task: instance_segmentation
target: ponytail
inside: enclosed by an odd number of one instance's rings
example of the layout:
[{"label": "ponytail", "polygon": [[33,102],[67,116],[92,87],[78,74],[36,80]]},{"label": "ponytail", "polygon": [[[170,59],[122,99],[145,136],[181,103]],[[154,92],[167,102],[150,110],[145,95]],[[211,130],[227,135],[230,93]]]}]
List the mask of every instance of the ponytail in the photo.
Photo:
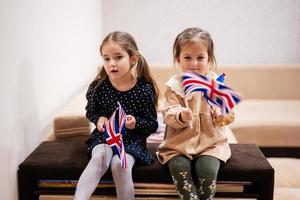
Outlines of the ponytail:
[{"label": "ponytail", "polygon": [[98,73],[94,80],[94,81],[98,82],[96,83],[96,87],[95,88],[99,86],[107,76],[107,74],[104,68],[104,66],[102,66],[102,67]]},{"label": "ponytail", "polygon": [[155,99],[155,104],[157,107],[158,103],[159,94],[159,90],[157,86],[157,85],[154,80],[149,69],[149,67],[147,62],[143,56],[139,54],[137,54],[138,58],[136,69],[137,78],[138,80],[142,80],[149,84],[153,87],[154,91]]}]

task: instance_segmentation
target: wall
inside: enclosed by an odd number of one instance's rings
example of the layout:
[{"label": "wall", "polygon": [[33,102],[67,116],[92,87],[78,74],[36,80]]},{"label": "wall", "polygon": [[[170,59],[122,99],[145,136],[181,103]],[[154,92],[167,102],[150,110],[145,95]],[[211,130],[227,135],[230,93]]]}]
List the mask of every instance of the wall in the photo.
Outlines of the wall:
[{"label": "wall", "polygon": [[220,0],[191,0],[187,1],[177,0],[168,1],[152,0],[129,0],[125,1],[119,0],[103,0],[103,30],[106,35],[109,31],[119,30],[128,31],[136,38],[142,54],[152,63],[172,63],[172,45],[177,34],[188,27],[199,26],[207,30],[212,34],[215,44],[217,61],[220,65],[241,64],[273,64],[300,63],[300,1],[296,0],[287,0],[283,2],[282,0],[228,0],[224,1]]},{"label": "wall", "polygon": [[1,91],[0,106],[1,114],[0,119],[1,133],[0,156],[1,160],[0,167],[0,199],[13,200],[17,199],[17,166],[47,135],[54,115],[77,93],[84,87],[94,74],[98,67],[99,60],[98,49],[101,38],[101,1],[97,0],[86,1],[82,0],[54,0],[50,1],[42,0],[29,0],[25,1],[9,0],[0,0],[0,29],[1,33],[0,42],[0,85]]}]

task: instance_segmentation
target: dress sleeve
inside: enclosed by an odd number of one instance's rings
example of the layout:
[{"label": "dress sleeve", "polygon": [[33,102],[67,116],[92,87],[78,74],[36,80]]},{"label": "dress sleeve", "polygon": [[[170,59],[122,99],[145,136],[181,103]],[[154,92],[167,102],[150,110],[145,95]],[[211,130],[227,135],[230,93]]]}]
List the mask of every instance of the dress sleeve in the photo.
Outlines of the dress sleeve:
[{"label": "dress sleeve", "polygon": [[182,98],[169,88],[168,87],[165,93],[166,105],[166,106],[163,113],[164,113],[164,123],[169,126],[176,129],[183,128],[189,126],[189,122],[182,122],[179,118],[180,113],[183,109],[183,102]]},{"label": "dress sleeve", "polygon": [[86,112],[86,117],[93,123],[97,126],[98,119],[102,116],[106,116],[104,112],[103,106],[101,106],[101,102],[100,95],[96,94],[97,90],[96,88],[97,82],[95,81],[91,83],[87,91],[86,97],[87,101],[87,104],[85,108]]},{"label": "dress sleeve", "polygon": [[143,100],[142,102],[140,115],[136,116],[135,115],[136,121],[136,127],[135,129],[137,132],[141,132],[147,135],[149,135],[152,133],[156,132],[156,131],[158,127],[157,116],[155,104],[155,98],[153,90],[149,88],[144,94],[143,92]]}]

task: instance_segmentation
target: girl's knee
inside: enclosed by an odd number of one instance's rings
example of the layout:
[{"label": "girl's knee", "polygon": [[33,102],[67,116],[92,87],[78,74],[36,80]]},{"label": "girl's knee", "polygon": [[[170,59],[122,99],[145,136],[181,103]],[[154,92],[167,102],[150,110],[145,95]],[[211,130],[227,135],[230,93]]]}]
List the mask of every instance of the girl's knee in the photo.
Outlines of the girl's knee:
[{"label": "girl's knee", "polygon": [[171,172],[189,171],[191,170],[191,162],[186,158],[181,156],[177,156],[173,158],[169,161],[168,165]]},{"label": "girl's knee", "polygon": [[91,161],[92,162],[96,163],[97,166],[101,166],[104,169],[108,169],[112,156],[112,152],[110,146],[108,149],[106,144],[102,144],[95,146],[92,152],[92,156]]},{"label": "girl's knee", "polygon": [[198,158],[195,164],[195,169],[198,176],[199,178],[199,176],[212,177],[209,179],[215,179],[217,176],[219,170],[220,164],[220,160],[217,159],[217,158],[210,156],[203,156]]},{"label": "girl's knee", "polygon": [[103,153],[99,153],[101,154],[94,155],[92,156],[91,161],[92,162],[96,163],[97,166],[101,166],[104,169],[108,169],[109,165],[109,163],[107,155]]},{"label": "girl's knee", "polygon": [[134,164],[135,162],[135,158],[128,154],[126,154],[127,165],[126,168],[122,168],[121,166],[121,162],[117,155],[113,156],[111,163],[111,169],[112,173],[117,175],[123,174],[127,174],[131,176],[131,172]]}]

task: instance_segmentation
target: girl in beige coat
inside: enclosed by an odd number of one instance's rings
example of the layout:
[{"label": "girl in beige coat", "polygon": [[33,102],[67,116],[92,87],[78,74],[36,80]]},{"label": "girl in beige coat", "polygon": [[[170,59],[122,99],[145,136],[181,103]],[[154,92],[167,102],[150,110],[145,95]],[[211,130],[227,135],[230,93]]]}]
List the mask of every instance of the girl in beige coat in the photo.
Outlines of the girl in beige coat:
[{"label": "girl in beige coat", "polygon": [[[174,75],[167,83],[167,89],[165,94],[166,102],[166,106],[164,114],[164,121],[166,125],[165,139],[158,148],[158,158],[161,163],[168,165],[173,181],[177,189],[180,199],[212,199],[215,193],[217,174],[221,164],[226,162],[229,158],[231,154],[225,131],[224,126],[233,120],[233,115],[223,116],[218,108],[211,107],[200,93],[196,93],[185,96],[181,84],[181,79],[180,75]],[[198,28],[188,28],[178,35],[175,41],[173,48],[174,63],[179,65],[182,72],[193,71],[205,76],[216,77],[214,72],[209,71],[216,63],[213,50],[213,42],[209,33]],[[191,171],[195,172],[195,176],[198,180],[193,180]]]}]

